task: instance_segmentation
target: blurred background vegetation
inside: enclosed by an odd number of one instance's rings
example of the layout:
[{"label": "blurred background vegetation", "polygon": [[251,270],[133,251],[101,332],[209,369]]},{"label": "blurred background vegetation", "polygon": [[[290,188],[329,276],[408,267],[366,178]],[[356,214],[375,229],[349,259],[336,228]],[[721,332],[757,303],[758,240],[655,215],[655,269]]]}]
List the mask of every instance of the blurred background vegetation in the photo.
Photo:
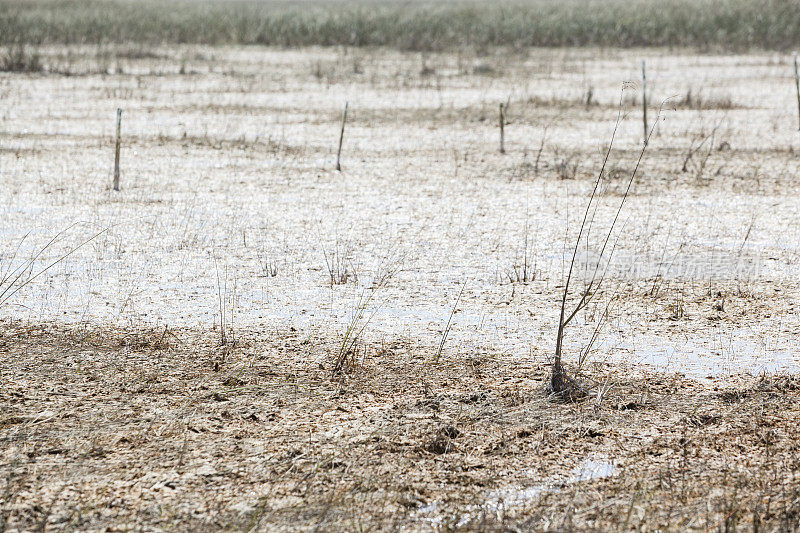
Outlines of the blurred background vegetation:
[{"label": "blurred background vegetation", "polygon": [[406,50],[435,51],[468,48],[478,51],[496,46],[519,48],[531,47],[590,46],[625,47],[654,46],[694,47],[703,50],[738,50],[751,49],[788,50],[796,46],[800,37],[800,5],[797,0],[550,0],[449,1],[421,0],[394,2],[371,0],[237,1],[167,0],[0,0],[0,45],[91,44],[134,43],[151,44],[255,44],[293,47],[313,45],[384,46]]}]

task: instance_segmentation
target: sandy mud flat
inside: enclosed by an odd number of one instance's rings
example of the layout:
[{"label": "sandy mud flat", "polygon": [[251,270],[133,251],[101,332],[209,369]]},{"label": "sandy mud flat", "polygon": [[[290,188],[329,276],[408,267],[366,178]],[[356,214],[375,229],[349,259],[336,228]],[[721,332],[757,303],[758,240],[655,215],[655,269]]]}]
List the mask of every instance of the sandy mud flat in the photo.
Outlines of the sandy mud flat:
[{"label": "sandy mud flat", "polygon": [[[800,144],[790,58],[780,54],[698,55],[688,51],[555,49],[513,54],[423,54],[365,49],[300,49],[173,47],[135,53],[121,47],[111,62],[91,49],[44,49],[45,73],[0,73],[0,266],[7,274],[34,257],[22,281],[53,265],[3,304],[0,337],[2,497],[0,520],[9,530],[76,529],[432,530],[705,529],[764,526],[768,530],[798,526],[798,270],[800,223],[797,179]],[[650,124],[658,122],[621,214],[602,291],[567,331],[565,353],[569,366],[592,344],[580,373],[592,395],[576,405],[552,402],[545,390],[565,272],[586,201],[621,113],[588,243],[580,252],[575,293],[591,278],[597,244],[613,218],[644,143],[638,69],[647,58]],[[122,108],[121,191],[111,191],[116,108]],[[332,372],[348,330],[359,334],[341,373]],[[349,102],[340,173],[334,167],[344,101]],[[506,107],[505,154],[499,153],[498,104]]]}]

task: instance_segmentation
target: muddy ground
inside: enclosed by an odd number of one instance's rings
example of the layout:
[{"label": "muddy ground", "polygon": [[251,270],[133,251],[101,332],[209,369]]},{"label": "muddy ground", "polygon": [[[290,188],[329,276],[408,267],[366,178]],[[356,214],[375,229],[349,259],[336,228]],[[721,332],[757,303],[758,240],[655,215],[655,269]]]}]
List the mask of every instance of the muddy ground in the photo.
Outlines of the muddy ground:
[{"label": "muddy ground", "polygon": [[[522,53],[417,54],[365,49],[161,48],[44,49],[40,73],[0,73],[1,288],[26,286],[1,304],[2,518],[6,530],[73,529],[431,530],[788,529],[798,528],[798,332],[798,137],[790,58],[779,54],[702,55],[680,50],[533,50]],[[639,60],[647,58],[650,125],[657,124],[613,235],[614,257],[593,303],[568,327],[564,357],[574,373],[580,353],[587,356],[579,374],[590,394],[579,403],[559,403],[545,391],[566,267],[587,198],[620,115],[588,242],[583,241],[570,303],[591,278],[593,261],[643,147]],[[116,107],[123,108],[121,191],[110,190]],[[343,102],[349,101],[341,173],[334,168]],[[498,104],[506,109],[505,154],[499,153]],[[340,348],[357,331],[353,351]]]},{"label": "muddy ground", "polygon": [[548,398],[544,384],[548,370],[543,363],[500,355],[455,358],[434,365],[407,343],[369,347],[364,358],[335,378],[331,372],[335,349],[330,340],[298,332],[242,332],[238,346],[219,347],[217,338],[203,332],[159,330],[125,332],[82,328],[22,326],[4,323],[1,348],[4,517],[9,530],[188,530],[549,530],[624,529],[665,530],[750,529],[754,520],[765,530],[791,530],[798,525],[800,383],[796,377],[739,377],[734,385],[719,387],[674,375],[634,373],[629,369],[595,364],[585,376],[597,385],[589,399],[571,405]]}]

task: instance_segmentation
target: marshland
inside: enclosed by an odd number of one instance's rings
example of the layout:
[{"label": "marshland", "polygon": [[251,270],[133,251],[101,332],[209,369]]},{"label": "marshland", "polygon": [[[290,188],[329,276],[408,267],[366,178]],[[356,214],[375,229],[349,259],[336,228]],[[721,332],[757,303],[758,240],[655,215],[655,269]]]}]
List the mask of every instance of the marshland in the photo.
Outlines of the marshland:
[{"label": "marshland", "polygon": [[0,531],[219,530],[276,531],[793,531],[800,527],[800,358],[798,354],[800,102],[794,65],[800,14],[795,2],[776,0],[760,5],[742,0],[429,2],[329,1],[199,2],[0,0]]}]

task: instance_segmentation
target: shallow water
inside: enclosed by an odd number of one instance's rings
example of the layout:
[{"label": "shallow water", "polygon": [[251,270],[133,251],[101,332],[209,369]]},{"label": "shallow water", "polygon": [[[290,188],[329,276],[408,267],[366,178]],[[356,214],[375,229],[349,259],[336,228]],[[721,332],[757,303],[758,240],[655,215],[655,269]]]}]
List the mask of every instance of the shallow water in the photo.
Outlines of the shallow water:
[{"label": "shallow water", "polygon": [[[617,468],[613,461],[606,457],[597,456],[586,459],[574,468],[570,474],[560,478],[550,478],[545,481],[539,481],[527,486],[513,487],[494,490],[487,493],[483,504],[479,506],[472,506],[469,511],[459,517],[460,525],[464,525],[470,520],[471,516],[484,512],[495,513],[515,508],[523,508],[531,504],[544,493],[561,491],[572,484],[610,477],[617,474]],[[441,526],[447,518],[446,511],[438,500],[417,508],[416,517],[432,525]],[[531,481],[536,481],[532,476]]]}]

